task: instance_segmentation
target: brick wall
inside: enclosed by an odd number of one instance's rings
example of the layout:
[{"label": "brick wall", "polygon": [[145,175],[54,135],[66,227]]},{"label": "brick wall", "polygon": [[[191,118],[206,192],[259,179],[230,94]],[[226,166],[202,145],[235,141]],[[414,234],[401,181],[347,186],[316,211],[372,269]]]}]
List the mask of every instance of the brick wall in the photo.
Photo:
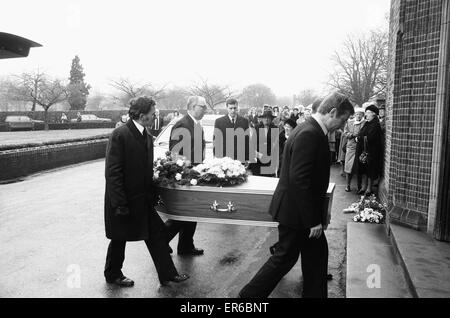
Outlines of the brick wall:
[{"label": "brick wall", "polygon": [[106,147],[108,140],[106,137],[100,139],[88,140],[73,142],[62,144],[57,144],[19,149],[0,151],[0,181],[10,180],[28,175],[34,173],[63,166],[101,158],[105,157]]},{"label": "brick wall", "polygon": [[429,201],[435,112],[442,8],[442,2],[438,0],[392,0],[391,5],[389,69],[387,101],[386,143],[385,186],[380,196],[393,208],[390,217],[413,227],[423,229],[426,225]]}]

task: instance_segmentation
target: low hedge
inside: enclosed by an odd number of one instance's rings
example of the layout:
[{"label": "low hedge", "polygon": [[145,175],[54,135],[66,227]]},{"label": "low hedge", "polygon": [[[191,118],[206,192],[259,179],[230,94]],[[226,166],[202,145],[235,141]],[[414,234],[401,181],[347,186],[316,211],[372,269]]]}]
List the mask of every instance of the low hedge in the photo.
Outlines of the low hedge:
[{"label": "low hedge", "polygon": [[32,147],[12,149],[0,151],[0,181],[5,182],[9,182],[28,175],[46,170],[97,159],[104,158],[108,141],[108,138],[93,139],[78,141],[72,141],[60,144],[49,144]]},{"label": "low hedge", "polygon": [[[79,122],[74,123],[49,123],[49,130],[56,130],[79,129],[90,129],[111,128],[115,128],[116,123],[112,122],[99,123]],[[34,130],[45,130],[45,123],[35,123]],[[0,132],[5,132],[9,131],[7,124],[1,122],[0,127]]]},{"label": "low hedge", "polygon": [[22,144],[16,144],[0,145],[0,151],[28,148],[39,147],[53,145],[57,145],[70,143],[77,142],[87,141],[101,139],[108,139],[110,135],[111,134],[102,134],[100,135],[80,138],[66,139],[57,140],[44,142],[26,143],[27,144],[20,143]]}]

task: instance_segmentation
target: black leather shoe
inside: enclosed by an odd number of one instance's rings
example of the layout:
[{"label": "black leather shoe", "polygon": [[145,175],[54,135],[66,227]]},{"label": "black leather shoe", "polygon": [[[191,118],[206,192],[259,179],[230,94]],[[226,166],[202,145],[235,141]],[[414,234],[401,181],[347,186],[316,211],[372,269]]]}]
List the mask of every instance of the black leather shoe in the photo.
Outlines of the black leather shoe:
[{"label": "black leather shoe", "polygon": [[169,253],[172,254],[173,253],[173,249],[169,246],[168,245]]},{"label": "black leather shoe", "polygon": [[202,255],[204,254],[204,250],[199,248],[192,248],[194,249],[177,251],[178,255],[195,256]]},{"label": "black leather shoe", "polygon": [[124,276],[114,279],[106,279],[107,283],[112,284],[114,284],[123,287],[130,287],[134,286],[134,281]]},{"label": "black leather shoe", "polygon": [[182,275],[177,275],[172,278],[172,279],[162,282],[161,283],[162,286],[169,286],[171,282],[175,283],[179,283],[184,281],[190,278],[189,275],[185,274],[180,274]]}]

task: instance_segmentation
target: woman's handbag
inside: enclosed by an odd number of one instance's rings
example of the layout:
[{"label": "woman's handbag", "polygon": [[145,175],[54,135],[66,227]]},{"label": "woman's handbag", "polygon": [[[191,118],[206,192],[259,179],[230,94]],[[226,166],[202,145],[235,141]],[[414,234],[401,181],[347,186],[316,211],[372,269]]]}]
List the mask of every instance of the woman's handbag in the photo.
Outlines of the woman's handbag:
[{"label": "woman's handbag", "polygon": [[364,147],[363,151],[359,157],[359,161],[363,164],[368,164],[369,160],[369,154],[367,150],[367,136],[364,136]]}]

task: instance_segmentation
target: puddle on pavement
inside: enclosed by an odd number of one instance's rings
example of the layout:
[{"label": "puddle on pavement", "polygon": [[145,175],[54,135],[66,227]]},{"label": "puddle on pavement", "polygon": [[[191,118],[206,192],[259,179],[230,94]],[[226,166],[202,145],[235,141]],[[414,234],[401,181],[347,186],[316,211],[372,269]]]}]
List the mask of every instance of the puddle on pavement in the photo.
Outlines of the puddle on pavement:
[{"label": "puddle on pavement", "polygon": [[234,264],[238,261],[239,261],[242,255],[243,254],[237,251],[232,251],[224,256],[219,262],[220,265],[222,266],[226,266]]}]

